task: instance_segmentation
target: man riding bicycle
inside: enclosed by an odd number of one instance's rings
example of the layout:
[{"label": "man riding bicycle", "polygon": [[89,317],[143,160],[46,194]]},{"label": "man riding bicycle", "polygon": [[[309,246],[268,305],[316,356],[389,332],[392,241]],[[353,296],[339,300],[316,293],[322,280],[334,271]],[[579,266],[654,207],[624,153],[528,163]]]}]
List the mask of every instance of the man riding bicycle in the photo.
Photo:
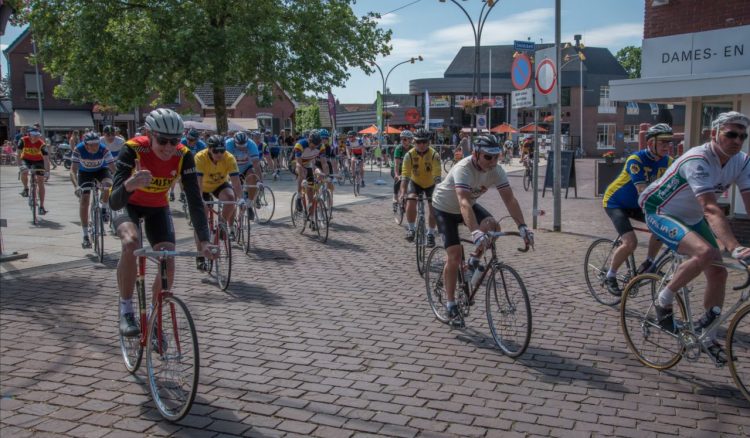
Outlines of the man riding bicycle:
[{"label": "man riding bicycle", "polygon": [[102,220],[108,223],[109,215],[106,207],[110,194],[109,189],[112,185],[112,174],[115,170],[114,159],[111,153],[100,141],[99,135],[94,132],[84,134],[83,141],[73,149],[71,157],[71,178],[76,189],[80,189],[79,209],[82,231],[82,247],[86,249],[92,246],[88,233],[89,219],[89,203],[92,184],[101,184],[101,202]]},{"label": "man riding bicycle", "polygon": [[28,174],[30,169],[34,173],[33,177],[36,179],[39,203],[38,212],[39,215],[45,215],[48,211],[44,208],[45,192],[45,180],[49,178],[50,166],[50,162],[46,145],[41,137],[41,133],[36,126],[28,127],[27,135],[22,137],[18,142],[17,157],[17,162],[20,163],[21,173],[21,179],[23,186],[22,197],[29,197],[28,182]]},{"label": "man riding bicycle", "polygon": [[[239,131],[231,138],[226,140],[226,151],[233,155],[236,160],[239,171],[245,185],[256,186],[243,190],[247,195],[247,199],[254,200],[258,191],[257,186],[258,182],[262,182],[262,173],[260,163],[260,152],[255,141],[250,139],[245,132]],[[254,219],[254,213],[252,209],[248,209],[248,219]],[[260,133],[253,131],[252,136],[260,141],[261,137]]]},{"label": "man riding bicycle", "polygon": [[471,232],[476,249],[474,255],[479,257],[490,240],[486,232],[500,230],[497,222],[486,209],[476,203],[477,199],[491,187],[495,187],[504,203],[510,215],[516,223],[521,236],[527,244],[533,245],[534,235],[525,224],[524,217],[518,202],[513,193],[504,170],[497,164],[501,149],[494,135],[482,135],[476,138],[472,154],[464,158],[452,167],[445,179],[437,185],[433,195],[433,206],[439,230],[442,235],[447,256],[444,272],[444,282],[447,298],[446,308],[452,325],[460,325],[461,321],[455,299],[457,275],[461,260],[462,252],[458,229],[459,223],[464,223]]},{"label": "man riding bicycle", "polygon": [[[619,297],[622,293],[616,277],[618,269],[635,250],[637,245],[637,238],[629,219],[645,222],[645,217],[643,211],[638,204],[638,196],[649,184],[662,176],[673,160],[669,155],[672,147],[673,130],[669,125],[661,123],[648,128],[646,135],[647,148],[639,151],[629,156],[620,174],[606,189],[602,203],[618,234],[622,243],[615,251],[613,255],[611,265],[606,275],[605,282],[610,293]],[[652,234],[650,238],[646,260],[638,267],[638,273],[646,272],[651,266],[661,246],[661,242]]]},{"label": "man riding bicycle", "polygon": [[401,143],[395,149],[393,157],[393,166],[391,170],[392,176],[394,178],[393,193],[393,211],[396,212],[399,200],[399,194],[401,186],[401,172],[404,155],[412,148],[412,141],[414,137],[413,133],[409,130],[403,130],[400,134]]},{"label": "man riding bicycle", "polygon": [[[297,189],[299,196],[297,200],[296,210],[300,213],[303,209],[302,202],[302,183],[305,179],[308,183],[306,191],[307,204],[312,205],[314,178],[316,174],[320,176],[327,174],[327,164],[323,157],[325,150],[320,133],[316,130],[312,130],[306,138],[301,138],[295,145],[293,150],[296,163],[297,181]],[[319,162],[322,172],[315,167],[314,162]]]},{"label": "man riding bicycle", "polygon": [[[719,114],[712,124],[710,141],[700,146],[692,148],[674,162],[662,177],[647,187],[640,196],[639,203],[646,211],[646,222],[650,230],[671,249],[689,257],[680,264],[669,283],[660,291],[655,309],[657,318],[662,328],[675,332],[673,309],[674,294],[703,272],[706,278],[704,301],[705,314],[694,325],[699,330],[707,326],[719,315],[724,301],[727,272],[725,268],[711,264],[722,260],[717,238],[736,260],[747,260],[750,256],[750,249],[739,244],[717,200],[733,183],[737,184],[745,206],[750,208],[750,157],[740,150],[748,135],[747,130],[750,119],[743,114],[732,111]],[[727,356],[715,337],[706,348],[717,361],[725,361]]]},{"label": "man riding bicycle", "polygon": [[346,143],[347,154],[350,160],[350,169],[354,178],[357,174],[361,175],[361,186],[365,188],[364,173],[364,146],[362,140],[357,138],[355,131],[349,131]]},{"label": "man riding bicycle", "polygon": [[[117,276],[120,293],[120,333],[127,337],[137,337],[140,333],[133,309],[132,296],[136,278],[136,258],[133,252],[141,246],[137,224],[143,217],[146,237],[154,250],[173,250],[175,246],[175,236],[167,194],[171,185],[178,176],[182,179],[195,232],[199,241],[197,248],[204,256],[213,258],[212,247],[209,242],[209,232],[193,157],[188,148],[180,144],[183,122],[179,114],[169,109],[160,108],[152,111],[146,118],[145,123],[149,135],[137,136],[127,141],[117,160],[112,192],[109,201],[112,212],[112,219],[122,244],[121,256],[117,269]],[[168,262],[168,285],[166,289],[171,289],[174,273],[174,260]],[[157,274],[152,288],[155,293],[160,287],[161,277]]]},{"label": "man riding bicycle", "polygon": [[436,221],[431,207],[432,203],[432,197],[435,186],[441,179],[441,164],[439,155],[433,148],[429,146],[430,132],[423,128],[419,128],[414,134],[415,147],[408,151],[404,156],[401,176],[400,199],[404,198],[408,192],[406,211],[407,223],[406,240],[412,242],[415,237],[415,224],[417,213],[417,199],[420,194],[424,194],[430,207],[426,209],[428,224],[426,246],[431,248],[435,246]]}]

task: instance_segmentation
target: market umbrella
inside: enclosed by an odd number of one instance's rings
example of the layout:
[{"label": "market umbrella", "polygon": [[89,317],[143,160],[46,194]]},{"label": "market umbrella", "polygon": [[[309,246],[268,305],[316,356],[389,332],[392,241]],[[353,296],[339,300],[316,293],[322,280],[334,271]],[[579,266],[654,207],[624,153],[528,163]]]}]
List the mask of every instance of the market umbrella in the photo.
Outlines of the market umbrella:
[{"label": "market umbrella", "polygon": [[520,128],[520,132],[525,133],[532,133],[536,130],[537,132],[544,133],[548,132],[548,130],[542,126],[536,125],[532,123]]},{"label": "market umbrella", "polygon": [[378,128],[374,125],[371,125],[371,126],[358,132],[360,134],[375,134],[378,132]]},{"label": "market umbrella", "polygon": [[396,128],[390,127],[392,126],[387,126],[385,130],[385,134],[399,134],[402,132]]},{"label": "market umbrella", "polygon": [[503,123],[494,127],[490,130],[492,133],[507,134],[517,133],[518,132],[514,127],[507,123]]}]

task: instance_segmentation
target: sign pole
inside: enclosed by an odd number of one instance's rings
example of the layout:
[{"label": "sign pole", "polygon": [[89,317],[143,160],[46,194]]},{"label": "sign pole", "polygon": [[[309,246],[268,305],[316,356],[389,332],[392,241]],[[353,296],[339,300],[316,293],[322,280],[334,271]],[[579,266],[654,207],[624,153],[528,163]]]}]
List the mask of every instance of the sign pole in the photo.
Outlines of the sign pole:
[{"label": "sign pole", "polygon": [[532,185],[533,191],[532,214],[532,228],[537,229],[538,225],[537,221],[539,208],[538,191],[538,173],[539,153],[539,149],[537,133],[538,116],[539,110],[535,105],[534,110],[534,126],[535,124],[534,140],[533,177]]}]

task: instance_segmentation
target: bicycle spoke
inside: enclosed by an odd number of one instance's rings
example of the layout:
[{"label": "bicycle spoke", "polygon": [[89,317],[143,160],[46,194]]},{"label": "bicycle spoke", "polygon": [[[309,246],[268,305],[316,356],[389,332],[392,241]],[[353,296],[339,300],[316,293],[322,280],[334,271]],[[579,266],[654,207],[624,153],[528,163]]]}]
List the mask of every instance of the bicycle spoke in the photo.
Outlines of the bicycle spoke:
[{"label": "bicycle spoke", "polygon": [[448,322],[447,310],[445,305],[447,301],[447,297],[444,285],[444,266],[447,259],[447,253],[443,247],[437,245],[430,253],[427,258],[425,265],[425,275],[424,275],[427,297],[432,310],[438,320],[442,322]]},{"label": "bicycle spoke", "polygon": [[486,310],[488,325],[498,347],[507,355],[511,357],[517,357],[524,353],[529,344],[532,330],[532,318],[530,304],[527,292],[520,276],[512,267],[499,263],[492,267],[486,282]]},{"label": "bicycle spoke", "polygon": [[[609,306],[617,305],[620,301],[620,297],[612,294],[605,283],[606,274],[611,264],[611,259],[614,248],[613,241],[606,239],[598,239],[592,243],[587,251],[584,262],[584,273],[589,292],[599,303]],[[622,270],[623,276],[618,278],[623,286],[627,283],[631,274],[627,271],[623,265]]]},{"label": "bicycle spoke", "polygon": [[750,304],[741,309],[735,316],[730,325],[727,335],[727,352],[730,359],[729,364],[730,372],[736,384],[744,396],[750,401]]}]

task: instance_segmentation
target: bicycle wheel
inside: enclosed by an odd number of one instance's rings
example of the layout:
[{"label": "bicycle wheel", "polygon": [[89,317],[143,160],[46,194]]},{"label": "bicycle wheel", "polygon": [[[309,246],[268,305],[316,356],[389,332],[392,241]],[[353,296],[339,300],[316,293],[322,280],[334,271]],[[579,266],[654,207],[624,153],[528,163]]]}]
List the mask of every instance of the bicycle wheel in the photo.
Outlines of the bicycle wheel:
[{"label": "bicycle wheel", "polygon": [[423,216],[420,216],[417,223],[415,239],[416,257],[416,262],[418,271],[420,276],[424,277],[424,267],[426,252],[426,239],[425,220]]},{"label": "bicycle wheel", "polygon": [[232,228],[234,232],[235,236],[235,242],[239,248],[244,248],[245,244],[245,231],[246,211],[247,207],[237,208],[235,217]]},{"label": "bicycle wheel", "polygon": [[215,260],[216,271],[215,271],[218,284],[221,290],[226,290],[230,283],[232,267],[232,255],[231,250],[232,246],[229,237],[228,231],[225,224],[219,224],[219,241],[218,239],[220,254]]},{"label": "bicycle wheel", "polygon": [[354,177],[353,189],[354,195],[355,197],[359,196],[360,192],[360,183],[361,185],[360,176],[358,175]]},{"label": "bicycle wheel", "polygon": [[[30,188],[29,195],[30,197],[29,202],[32,212],[32,221],[33,225],[38,225],[37,206],[37,197],[36,199],[37,194],[36,183],[30,181]],[[29,179],[35,179],[36,177],[35,173],[29,172]]]},{"label": "bicycle wheel", "polygon": [[182,210],[186,218],[187,222],[189,226],[192,226],[192,220],[190,214],[189,208],[186,200],[185,200],[181,202],[182,206]]},{"label": "bicycle wheel", "polygon": [[324,203],[325,202],[322,196],[319,196],[316,203],[315,216],[314,222],[315,222],[316,231],[320,240],[324,243],[327,241],[329,230],[329,220],[327,210]]},{"label": "bicycle wheel", "polygon": [[243,222],[245,230],[243,234],[244,234],[244,250],[245,254],[249,254],[251,247],[251,238],[252,234],[251,231],[252,225],[252,221],[249,216],[251,207],[248,206],[246,210],[243,213]]},{"label": "bicycle wheel", "polygon": [[260,224],[266,224],[270,222],[275,212],[275,197],[273,192],[270,187],[265,186],[261,186],[258,191],[255,202],[255,220]]},{"label": "bicycle wheel", "polygon": [[444,268],[447,258],[447,254],[444,248],[440,246],[435,246],[427,257],[425,264],[425,272],[424,276],[426,289],[427,299],[436,318],[440,321],[444,323],[449,321],[446,307],[447,297],[444,284]]},{"label": "bicycle wheel", "polygon": [[492,268],[486,281],[486,314],[491,333],[497,345],[506,356],[517,357],[524,353],[529,344],[532,330],[532,314],[528,294],[520,275],[511,267],[502,263],[497,263]]},{"label": "bicycle wheel", "polygon": [[727,334],[727,351],[729,359],[729,365],[730,373],[737,386],[745,397],[750,401],[750,304],[739,310],[730,324]]},{"label": "bicycle wheel", "polygon": [[298,212],[296,206],[299,195],[296,191],[292,196],[291,201],[291,213],[290,215],[293,227],[297,228],[297,226],[301,225],[301,221],[303,221],[304,216],[302,212]]},{"label": "bicycle wheel", "polygon": [[[642,274],[632,279],[623,292],[620,313],[622,330],[629,348],[644,365],[659,370],[664,370],[670,368],[678,363],[682,357],[684,349],[677,335],[664,330],[659,326],[655,312],[655,302],[663,285],[662,277],[655,274]],[[686,312],[682,299],[679,294],[675,294],[674,311],[675,326],[684,325]]]},{"label": "bicycle wheel", "polygon": [[395,222],[400,226],[403,222],[405,211],[405,201],[397,202],[397,204],[396,209],[394,213],[394,218]]},{"label": "bicycle wheel", "polygon": [[523,180],[523,186],[525,191],[529,190],[531,186],[532,178],[531,171],[527,168],[524,173]]},{"label": "bicycle wheel", "polygon": [[[144,350],[143,345],[141,345],[141,336],[131,337],[122,336],[117,328],[121,352],[126,368],[130,373],[134,373],[140,366]],[[140,319],[140,297],[145,297],[145,293],[136,292],[132,298],[132,303],[135,310],[134,316],[137,324],[143,331],[144,325]],[[116,308],[118,313],[118,322],[119,318],[120,297],[117,293],[117,304]],[[136,281],[136,288],[140,287]]]},{"label": "bicycle wheel", "polygon": [[189,411],[196,395],[200,369],[198,342],[194,322],[185,304],[178,297],[166,296],[150,318],[147,347],[147,368],[150,391],[159,413],[168,420],[177,421],[183,418]]},{"label": "bicycle wheel", "polygon": [[[99,206],[94,206],[94,211],[93,224],[94,222],[93,231],[93,236],[94,241],[95,249],[99,263],[102,263],[104,259],[104,228],[102,214],[101,216],[102,211]],[[95,198],[92,198],[92,204],[97,202]]]},{"label": "bicycle wheel", "polygon": [[331,191],[327,189],[321,191],[321,201],[326,210],[326,216],[329,223],[332,219],[333,207],[333,200]]},{"label": "bicycle wheel", "polygon": [[448,159],[443,162],[443,168],[446,173],[451,169],[454,164],[454,160],[452,159]]},{"label": "bicycle wheel", "polygon": [[[613,240],[602,238],[594,241],[589,247],[586,254],[584,262],[584,273],[589,292],[598,302],[607,306],[614,306],[620,303],[620,297],[610,293],[608,288],[605,283],[606,275],[611,264],[612,256],[615,247]],[[618,281],[624,286],[629,281],[633,274],[631,268],[635,264],[631,254],[622,268],[622,274],[618,274]]]}]

